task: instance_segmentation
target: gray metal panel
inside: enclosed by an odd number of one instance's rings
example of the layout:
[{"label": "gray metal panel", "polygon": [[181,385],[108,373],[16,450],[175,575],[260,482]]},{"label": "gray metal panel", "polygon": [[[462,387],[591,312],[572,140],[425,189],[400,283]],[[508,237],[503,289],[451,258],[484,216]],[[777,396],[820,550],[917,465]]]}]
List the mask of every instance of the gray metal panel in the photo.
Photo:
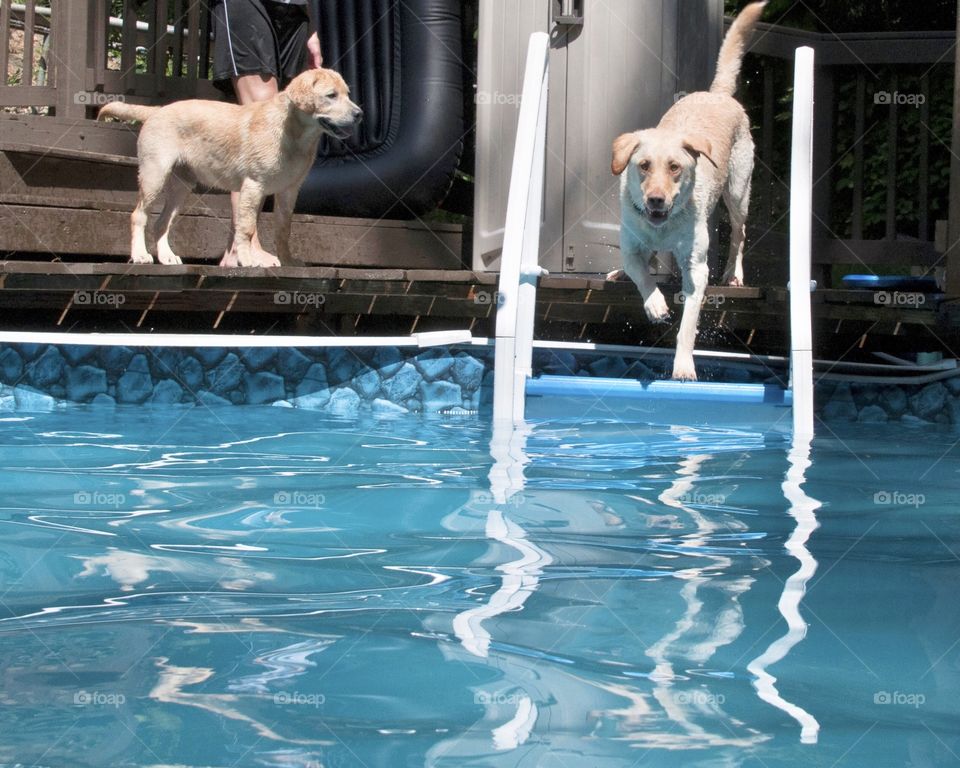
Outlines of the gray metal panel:
[{"label": "gray metal panel", "polygon": [[[504,225],[522,85],[529,37],[533,32],[549,30],[550,0],[483,0],[480,4],[477,99],[476,193],[475,200],[473,267],[477,270],[497,269],[502,246]],[[551,77],[562,83],[562,75],[552,67]]]},{"label": "gray metal panel", "polygon": [[678,3],[677,27],[676,32],[677,48],[682,54],[677,59],[678,90],[691,92],[708,88],[715,72],[716,61],[724,32],[723,4],[722,0],[684,0]]},{"label": "gray metal panel", "polygon": [[586,0],[584,33],[570,45],[567,87],[567,140],[562,167],[558,165],[548,184],[562,183],[564,191],[564,239],[545,254],[544,266],[553,271],[601,272],[618,264],[619,180],[609,172],[612,138],[624,132],[655,124],[664,110],[665,94],[675,91],[674,61],[663,61],[663,32],[675,29],[674,13],[664,11],[665,3],[628,0]]}]

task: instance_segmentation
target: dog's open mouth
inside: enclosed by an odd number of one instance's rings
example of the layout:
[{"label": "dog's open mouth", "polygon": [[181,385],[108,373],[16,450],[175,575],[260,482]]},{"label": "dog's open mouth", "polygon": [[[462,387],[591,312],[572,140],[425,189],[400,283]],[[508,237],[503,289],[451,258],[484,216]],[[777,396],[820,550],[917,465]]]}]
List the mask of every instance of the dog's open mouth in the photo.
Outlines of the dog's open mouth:
[{"label": "dog's open mouth", "polygon": [[666,222],[669,217],[669,209],[661,210],[652,210],[633,201],[633,206],[636,212],[641,216],[645,218],[652,224],[659,226]]},{"label": "dog's open mouth", "polygon": [[322,116],[317,119],[323,128],[331,135],[340,140],[344,140],[350,137],[353,133],[353,125],[347,126],[340,125]]},{"label": "dog's open mouth", "polygon": [[646,216],[651,223],[658,225],[665,223],[669,216],[669,210],[654,210],[646,209]]}]

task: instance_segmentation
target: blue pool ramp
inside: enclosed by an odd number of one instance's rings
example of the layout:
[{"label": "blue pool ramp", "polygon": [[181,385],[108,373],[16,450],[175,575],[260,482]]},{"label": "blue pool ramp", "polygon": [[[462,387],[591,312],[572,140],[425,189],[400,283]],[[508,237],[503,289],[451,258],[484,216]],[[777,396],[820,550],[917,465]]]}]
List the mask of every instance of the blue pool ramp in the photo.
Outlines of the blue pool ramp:
[{"label": "blue pool ramp", "polygon": [[791,422],[792,392],[777,385],[758,383],[688,382],[661,380],[644,382],[639,380],[546,375],[526,381],[526,416],[535,419],[590,419],[614,417],[625,420],[667,424],[708,425],[760,424],[770,426],[781,423],[787,428]]}]

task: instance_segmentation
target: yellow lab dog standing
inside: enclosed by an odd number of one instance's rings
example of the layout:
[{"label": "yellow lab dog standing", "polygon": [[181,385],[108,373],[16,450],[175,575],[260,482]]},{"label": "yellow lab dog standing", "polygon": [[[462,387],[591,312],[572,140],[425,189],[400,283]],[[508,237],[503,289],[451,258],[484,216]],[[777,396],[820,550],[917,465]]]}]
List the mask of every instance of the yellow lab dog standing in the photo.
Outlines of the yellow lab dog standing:
[{"label": "yellow lab dog standing", "polygon": [[[169,244],[170,228],[182,202],[195,183],[222,190],[239,192],[239,203],[233,213],[231,241],[235,240],[239,266],[269,267],[292,263],[289,242],[291,218],[299,189],[315,158],[318,144],[323,133],[346,139],[363,115],[359,107],[350,100],[348,87],[339,74],[329,69],[312,69],[294,78],[284,90],[268,101],[240,106],[221,102],[188,99],[158,108],[113,102],[102,107],[98,117],[143,122],[138,141],[140,195],[131,219],[131,263],[151,263],[153,259],[147,249],[145,234],[150,207],[161,197],[166,201],[158,222],[157,257],[161,264],[182,263]],[[253,254],[250,245],[263,199],[272,193],[275,197],[276,256],[259,262]]]}]

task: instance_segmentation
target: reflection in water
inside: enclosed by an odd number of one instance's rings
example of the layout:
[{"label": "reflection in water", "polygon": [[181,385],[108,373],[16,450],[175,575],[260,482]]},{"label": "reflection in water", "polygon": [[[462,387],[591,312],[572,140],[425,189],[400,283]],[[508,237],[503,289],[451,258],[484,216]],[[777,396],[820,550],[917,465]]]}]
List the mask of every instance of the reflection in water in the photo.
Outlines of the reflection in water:
[{"label": "reflection in water", "polygon": [[482,625],[485,620],[510,611],[520,610],[539,585],[542,568],[552,563],[553,559],[546,551],[529,541],[523,528],[505,516],[501,509],[489,510],[486,526],[486,537],[500,542],[518,551],[521,557],[496,567],[503,575],[500,586],[486,604],[462,612],[456,616],[453,622],[453,630],[465,649],[475,656],[486,658],[489,652],[490,634]]},{"label": "reflection in water", "polygon": [[[704,511],[693,491],[713,453],[693,453],[679,460],[675,477],[658,501],[670,514],[636,514],[639,519],[671,520],[670,528],[688,531],[676,545],[658,536],[641,540],[639,550],[658,547],[665,559],[690,558],[695,564],[684,567],[678,562],[662,572],[661,590],[675,582],[686,609],[663,636],[648,647],[646,654],[655,664],[647,678],[653,686],[588,674],[553,655],[534,661],[509,646],[509,635],[494,639],[484,623],[500,615],[522,610],[544,584],[545,572],[560,559],[542,542],[534,542],[516,518],[531,520],[537,514],[530,505],[517,512],[509,502],[525,488],[524,467],[529,461],[524,452],[530,429],[524,425],[512,433],[495,432],[490,451],[496,461],[490,473],[491,497],[480,494],[443,522],[448,530],[474,530],[483,521],[486,538],[514,549],[520,556],[495,568],[502,574],[498,588],[481,604],[456,614],[452,627],[463,651],[486,662],[498,673],[494,681],[475,688],[475,701],[484,705],[485,715],[472,732],[437,744],[430,752],[429,766],[480,754],[491,745],[498,750],[512,750],[527,744],[536,752],[541,748],[529,740],[540,717],[550,726],[552,754],[568,751],[603,763],[610,758],[603,741],[596,741],[584,753],[584,742],[574,735],[586,724],[598,735],[612,731],[616,739],[641,749],[687,750],[714,747],[749,748],[772,738],[724,712],[724,695],[711,693],[699,676],[697,686],[676,684],[689,679],[686,668],[675,672],[671,659],[680,658],[704,667],[720,649],[738,640],[745,628],[740,598],[755,583],[751,575],[738,575],[733,557],[743,554],[717,544],[747,530],[747,526],[734,516],[721,514],[722,503]],[[613,587],[595,591],[588,580],[581,588],[591,599],[577,623],[585,626],[616,613]],[[584,532],[594,530],[578,504],[570,503],[549,507],[550,528]],[[587,505],[608,530],[625,526],[623,515],[598,499]],[[466,659],[445,643],[440,647],[448,661]],[[548,599],[562,599],[561,593],[552,591]],[[566,560],[575,555],[567,542]],[[483,512],[492,497],[494,508]],[[649,615],[650,628],[659,618]],[[487,743],[478,737],[484,727]]]},{"label": "reflection in water", "polygon": [[82,561],[84,567],[76,578],[92,577],[104,573],[119,585],[122,591],[128,592],[149,579],[152,572],[174,575],[181,585],[199,575],[208,577],[224,589],[232,591],[243,591],[275,578],[274,573],[254,569],[240,558],[228,557],[217,557],[208,562],[193,563],[170,556],[148,555],[109,547],[104,554],[89,557],[71,556]]},{"label": "reflection in water", "polygon": [[249,724],[261,738],[297,745],[328,746],[334,742],[326,740],[291,738],[278,733],[274,728],[241,711],[237,706],[244,700],[241,695],[191,692],[184,689],[189,687],[200,686],[214,675],[214,669],[204,667],[176,666],[169,663],[169,659],[161,657],[155,661],[159,671],[159,678],[149,694],[149,698],[159,702],[200,708],[212,714]]},{"label": "reflection in water", "polygon": [[[530,430],[526,425],[515,426],[501,423],[494,426],[490,452],[495,461],[489,474],[492,501],[495,506],[488,511],[485,526],[486,536],[517,551],[519,558],[497,566],[496,570],[503,574],[500,585],[486,603],[459,613],[453,620],[453,631],[467,652],[479,658],[488,658],[491,634],[483,625],[484,621],[510,611],[519,611],[539,587],[542,569],[554,562],[551,555],[528,539],[526,531],[506,515],[503,508],[524,488],[523,466],[528,462],[524,449]],[[508,721],[492,729],[493,747],[498,750],[515,749],[527,741],[537,720],[538,707],[527,691],[513,690],[506,699],[500,692],[479,692],[477,700],[485,703],[490,720],[497,716],[496,710],[504,703],[515,704],[515,713]]]},{"label": "reflection in water", "polygon": [[252,663],[266,667],[266,671],[258,674],[239,677],[228,686],[231,691],[267,694],[275,684],[296,683],[296,678],[317,665],[309,656],[325,651],[337,641],[337,637],[327,637],[294,643],[284,647],[262,653],[254,658]]},{"label": "reflection in water", "polygon": [[[694,504],[699,498],[694,489],[704,465],[714,457],[709,454],[691,454],[680,460],[676,478],[659,497],[662,504],[676,511],[678,519],[687,518],[696,529],[684,538],[684,554],[703,562],[696,567],[685,568],[674,575],[684,583],[679,592],[686,608],[671,630],[647,648],[646,653],[656,664],[650,678],[653,685],[652,694],[668,719],[681,728],[638,732],[634,738],[649,747],[672,748],[689,748],[693,746],[732,746],[745,747],[767,740],[768,736],[750,729],[747,736],[737,737],[729,724],[732,720],[723,710],[724,695],[711,693],[705,686],[677,688],[674,684],[685,677],[676,673],[670,660],[673,655],[705,665],[714,656],[719,648],[731,644],[742,634],[745,627],[739,597],[749,589],[754,579],[748,576],[732,577],[725,575],[733,570],[733,559],[712,547],[714,534],[745,529],[745,525],[701,512]],[[724,732],[712,733],[693,720],[705,717],[724,725]],[[701,595],[701,587],[719,594],[719,599]]]},{"label": "reflection in water", "polygon": [[783,699],[776,686],[776,678],[766,671],[768,667],[782,660],[806,636],[807,626],[798,609],[806,591],[806,585],[817,569],[817,562],[805,545],[818,524],[815,512],[822,505],[803,491],[804,475],[811,464],[810,456],[811,437],[796,436],[788,456],[789,466],[785,480],[782,485],[784,495],[790,506],[788,512],[796,521],[796,526],[785,547],[800,563],[799,568],[785,583],[778,607],[788,626],[788,632],[773,642],[766,651],[751,662],[746,669],[754,675],[758,696],[764,701],[784,711],[801,725],[801,743],[812,744],[817,743],[820,725],[815,717],[801,707]]}]

